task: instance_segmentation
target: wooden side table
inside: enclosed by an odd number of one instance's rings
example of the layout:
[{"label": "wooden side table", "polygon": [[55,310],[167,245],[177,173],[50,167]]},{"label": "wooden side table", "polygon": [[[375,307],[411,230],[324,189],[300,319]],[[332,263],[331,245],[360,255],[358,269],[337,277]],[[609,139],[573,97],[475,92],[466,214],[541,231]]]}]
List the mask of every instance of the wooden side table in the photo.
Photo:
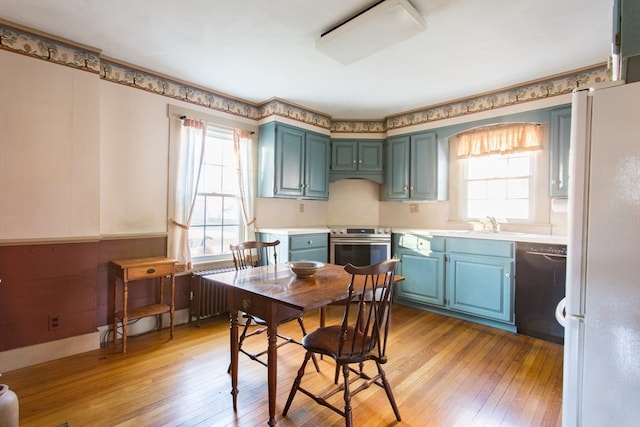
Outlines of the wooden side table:
[{"label": "wooden side table", "polygon": [[[175,306],[174,302],[175,292],[175,270],[176,260],[164,257],[149,257],[115,260],[111,262],[114,268],[114,312],[113,329],[114,333],[113,340],[115,344],[117,337],[117,324],[119,318],[122,324],[122,353],[126,352],[127,338],[127,325],[128,321],[150,316],[159,316],[159,329],[162,330],[162,314],[169,312],[170,318],[170,338],[173,338]],[[128,308],[128,287],[130,281],[142,280],[158,278],[160,295],[158,303],[132,308]],[[170,302],[164,303],[164,282],[167,277],[171,279]],[[118,310],[118,281],[122,282],[122,307]]]}]

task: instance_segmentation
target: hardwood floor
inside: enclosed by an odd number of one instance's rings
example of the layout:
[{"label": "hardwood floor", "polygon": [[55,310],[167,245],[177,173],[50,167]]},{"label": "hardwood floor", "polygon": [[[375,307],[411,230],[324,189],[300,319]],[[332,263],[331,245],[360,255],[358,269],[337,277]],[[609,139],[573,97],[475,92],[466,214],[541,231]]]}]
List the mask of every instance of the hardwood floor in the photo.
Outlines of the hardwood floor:
[{"label": "hardwood floor", "polygon": [[[107,348],[18,370],[3,373],[0,380],[17,393],[19,399],[21,426],[167,426],[265,426],[268,416],[265,367],[241,355],[240,362],[238,413],[233,413],[229,377],[226,372],[229,361],[228,319],[224,316],[203,321],[200,328],[184,325],[176,327],[174,340],[168,341],[168,331],[154,332],[128,340],[127,354],[123,354],[112,344]],[[397,422],[383,390],[374,386],[354,398],[354,425],[359,426],[491,426],[561,426],[562,346],[431,313],[394,305],[386,371],[402,416],[402,422]],[[341,417],[301,394],[297,394],[287,417],[282,417],[281,412],[304,352],[296,345],[287,345],[279,349],[278,426],[344,426]],[[334,364],[326,359],[320,361],[321,374],[308,367],[303,382],[322,388],[333,380]],[[318,324],[317,315],[305,314],[305,323],[309,328]],[[280,329],[295,336],[300,331],[294,322]],[[264,340],[254,338],[251,345],[265,345]],[[329,311],[330,319],[339,314],[335,307]]]}]

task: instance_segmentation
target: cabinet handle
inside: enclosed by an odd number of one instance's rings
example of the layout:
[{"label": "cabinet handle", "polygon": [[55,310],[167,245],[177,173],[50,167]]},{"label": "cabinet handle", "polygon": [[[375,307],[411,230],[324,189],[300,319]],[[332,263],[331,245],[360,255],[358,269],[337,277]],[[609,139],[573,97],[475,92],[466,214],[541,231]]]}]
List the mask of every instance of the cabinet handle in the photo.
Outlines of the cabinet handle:
[{"label": "cabinet handle", "polygon": [[415,188],[412,186],[409,187],[411,191],[412,190]]},{"label": "cabinet handle", "polygon": [[156,270],[154,268],[150,268],[148,269],[147,269],[146,273],[149,274],[153,274]]},{"label": "cabinet handle", "polygon": [[510,278],[511,276],[511,274],[510,273],[506,273],[505,276],[506,278]]},{"label": "cabinet handle", "polygon": [[363,162],[360,158],[359,163],[361,164]]},{"label": "cabinet handle", "polygon": [[551,179],[551,184],[555,185],[556,183],[557,185],[557,180],[553,179],[552,181]]},{"label": "cabinet handle", "polygon": [[354,158],[353,163],[354,164],[356,164],[356,160]]},{"label": "cabinet handle", "polygon": [[314,243],[312,242],[314,241],[310,240],[308,241],[308,245],[310,245]]}]

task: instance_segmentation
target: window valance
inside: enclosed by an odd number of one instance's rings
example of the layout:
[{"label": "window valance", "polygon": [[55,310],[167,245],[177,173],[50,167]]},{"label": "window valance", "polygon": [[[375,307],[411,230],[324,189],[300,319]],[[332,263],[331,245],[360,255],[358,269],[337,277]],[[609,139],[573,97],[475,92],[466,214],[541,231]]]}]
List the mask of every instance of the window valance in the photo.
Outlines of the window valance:
[{"label": "window valance", "polygon": [[511,123],[507,124],[494,125],[477,128],[458,134],[458,147],[457,152],[459,157],[479,156],[493,154],[506,154],[529,150],[536,150],[542,148],[542,127],[536,123]]}]

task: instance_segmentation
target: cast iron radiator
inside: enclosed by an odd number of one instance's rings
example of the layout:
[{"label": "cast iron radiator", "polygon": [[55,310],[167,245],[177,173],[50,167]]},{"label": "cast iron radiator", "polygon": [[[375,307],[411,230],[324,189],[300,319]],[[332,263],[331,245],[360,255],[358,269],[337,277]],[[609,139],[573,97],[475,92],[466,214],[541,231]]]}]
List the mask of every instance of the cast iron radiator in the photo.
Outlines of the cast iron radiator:
[{"label": "cast iron radiator", "polygon": [[203,278],[202,276],[236,270],[233,266],[192,272],[191,281],[189,316],[189,324],[195,318],[196,322],[196,326],[200,327],[200,319],[228,312],[226,294],[224,287],[216,284]]}]

